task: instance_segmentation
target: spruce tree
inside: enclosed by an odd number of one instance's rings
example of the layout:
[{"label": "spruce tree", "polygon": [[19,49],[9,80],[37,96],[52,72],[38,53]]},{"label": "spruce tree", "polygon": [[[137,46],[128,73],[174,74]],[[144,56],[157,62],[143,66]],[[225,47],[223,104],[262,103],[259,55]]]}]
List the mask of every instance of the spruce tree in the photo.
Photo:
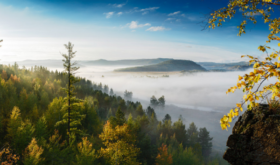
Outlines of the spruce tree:
[{"label": "spruce tree", "polygon": [[158,101],[158,105],[163,108],[165,107],[165,97],[163,96],[159,98]]},{"label": "spruce tree", "polygon": [[205,127],[204,128],[200,128],[198,135],[198,140],[202,148],[202,154],[204,157],[208,157],[211,153],[212,147],[212,142],[211,142],[213,138],[210,137],[209,133]]},{"label": "spruce tree", "polygon": [[110,90],[110,95],[113,96],[114,94],[112,87]]},{"label": "spruce tree", "polygon": [[159,106],[157,105],[159,104],[158,101],[154,95],[150,98],[150,105],[153,107]]},{"label": "spruce tree", "polygon": [[81,100],[75,97],[76,93],[74,92],[75,88],[74,83],[79,82],[80,80],[74,76],[75,72],[80,68],[75,66],[78,64],[76,62],[72,62],[72,59],[75,57],[76,51],[72,51],[74,46],[70,41],[69,43],[64,45],[68,52],[68,54],[63,54],[61,55],[65,58],[63,60],[64,64],[63,64],[67,78],[68,83],[66,88],[63,88],[67,95],[64,99],[66,103],[62,108],[63,111],[68,111],[63,115],[63,120],[56,123],[56,125],[65,124],[67,123],[67,129],[68,138],[67,140],[69,146],[70,142],[70,139],[71,133],[77,134],[81,134],[81,130],[78,129],[78,126],[81,125],[81,121],[85,116],[80,114],[81,104],[80,106]]},{"label": "spruce tree", "polygon": [[117,125],[122,126],[125,122],[125,116],[123,112],[122,112],[120,107],[119,106],[116,113],[116,117]]}]

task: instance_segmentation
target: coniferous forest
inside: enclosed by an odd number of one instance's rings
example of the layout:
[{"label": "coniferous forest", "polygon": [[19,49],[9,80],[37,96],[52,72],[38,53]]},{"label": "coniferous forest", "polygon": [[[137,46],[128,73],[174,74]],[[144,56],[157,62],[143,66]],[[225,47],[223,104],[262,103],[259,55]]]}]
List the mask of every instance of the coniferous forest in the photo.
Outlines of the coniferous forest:
[{"label": "coniferous forest", "polygon": [[29,68],[19,67],[17,63],[13,65],[0,65],[1,74],[0,79],[0,161],[1,165],[23,164],[28,165],[53,165],[74,164],[85,165],[90,164],[111,165],[134,165],[138,164],[149,165],[199,165],[203,164],[212,165],[226,164],[219,155],[212,154],[212,140],[206,128],[197,128],[194,122],[187,127],[180,118],[176,121],[171,121],[170,115],[166,114],[165,119],[159,119],[152,107],[143,108],[140,102],[132,102],[114,94],[113,89],[109,89],[108,85],[97,84],[84,78],[75,76],[75,72],[79,69],[73,61],[75,54],[72,43],[68,43],[65,47],[68,53],[62,55],[65,71],[61,72],[49,70],[42,66],[36,66]]}]

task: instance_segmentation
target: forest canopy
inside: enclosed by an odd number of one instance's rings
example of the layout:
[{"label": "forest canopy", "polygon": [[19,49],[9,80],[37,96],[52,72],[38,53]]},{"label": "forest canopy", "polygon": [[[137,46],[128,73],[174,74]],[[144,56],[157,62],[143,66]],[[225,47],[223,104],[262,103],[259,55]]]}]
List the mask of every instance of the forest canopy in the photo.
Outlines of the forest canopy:
[{"label": "forest canopy", "polygon": [[[151,107],[144,109],[140,102],[125,101],[122,97],[115,95],[112,88],[109,93],[109,87],[100,83],[94,83],[84,78],[74,76],[74,74],[69,75],[69,65],[67,65],[67,57],[65,65],[66,72],[50,71],[46,68],[42,66],[36,66],[29,68],[20,68],[16,62],[14,65],[0,65],[0,98],[0,144],[0,163],[5,164],[59,164],[100,164],[104,165],[108,164],[142,164],[153,165],[162,162],[169,164],[180,165],[184,162],[184,164],[220,164],[225,162],[218,157],[213,155],[212,148],[212,139],[206,128],[200,128],[199,130],[193,122],[187,128],[180,117],[178,121],[172,122],[171,117],[167,117],[162,121],[158,119],[154,109]],[[70,106],[70,132],[68,126],[69,108]],[[164,106],[164,97],[160,97],[159,102]],[[76,83],[70,83],[69,89],[69,79]]]}]

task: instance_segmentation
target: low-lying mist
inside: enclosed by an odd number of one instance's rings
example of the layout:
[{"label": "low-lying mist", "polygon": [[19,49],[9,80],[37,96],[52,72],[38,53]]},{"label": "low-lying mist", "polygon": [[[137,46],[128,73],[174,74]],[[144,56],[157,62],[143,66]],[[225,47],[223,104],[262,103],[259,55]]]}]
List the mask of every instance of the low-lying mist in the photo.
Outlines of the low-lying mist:
[{"label": "low-lying mist", "polygon": [[[91,80],[96,83],[106,84],[115,91],[122,92],[126,90],[133,92],[133,97],[148,101],[152,95],[156,96],[157,98],[164,95],[166,100],[166,104],[172,104],[183,107],[194,107],[203,110],[202,106],[206,110],[210,108],[217,108],[221,109],[221,107],[231,107],[241,100],[243,91],[237,89],[236,93],[226,95],[227,89],[235,85],[239,74],[242,75],[249,72],[214,72],[176,73],[127,73],[111,72],[117,68],[101,67],[84,67],[79,70],[78,75]],[[169,77],[163,77],[163,75],[169,75]]]},{"label": "low-lying mist", "polygon": [[[243,93],[242,90],[237,90],[234,94],[232,93],[226,94],[226,91],[237,83],[238,75],[243,75],[250,72],[250,70],[237,72],[196,72],[190,73],[186,72],[154,73],[148,72],[144,73],[114,72],[114,69],[123,68],[127,66],[82,66],[76,75],[90,80],[97,84],[101,83],[108,86],[113,89],[116,94],[122,96],[125,90],[133,92],[133,101],[140,101],[145,109],[148,107],[150,98],[154,95],[158,98],[164,95],[166,100],[166,107],[163,109],[155,109],[158,120],[162,120],[167,113],[171,116],[173,123],[182,115],[187,128],[192,121],[196,124],[198,128],[205,127],[210,131],[210,136],[213,137],[213,150],[223,153],[225,151],[227,138],[231,133],[231,128],[227,131],[221,130],[219,121],[222,116],[228,113],[231,108],[235,107],[236,103],[241,101]],[[62,71],[63,67],[52,68],[51,66],[50,70],[57,70]],[[230,124],[233,126],[237,119],[236,119]]]}]

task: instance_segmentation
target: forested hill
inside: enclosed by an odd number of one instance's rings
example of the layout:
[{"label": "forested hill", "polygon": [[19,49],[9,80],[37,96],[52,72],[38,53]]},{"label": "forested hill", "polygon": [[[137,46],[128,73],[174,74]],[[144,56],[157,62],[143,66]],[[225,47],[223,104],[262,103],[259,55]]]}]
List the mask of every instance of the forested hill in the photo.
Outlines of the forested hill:
[{"label": "forested hill", "polygon": [[43,67],[34,66],[28,69],[22,69],[16,64],[11,66],[0,65],[0,160],[0,164],[48,165],[53,165],[57,164],[62,165],[81,165],[94,164],[99,165],[132,164],[136,165],[143,164],[149,165],[162,164],[168,164],[179,165],[186,164],[199,165],[203,164],[208,165],[225,163],[217,157],[211,157],[212,141],[206,128],[200,128],[199,130],[193,122],[188,127],[184,125],[182,119],[172,122],[170,117],[166,116],[163,120],[158,118],[153,108],[149,107],[145,110],[139,102],[126,101],[119,96],[114,95],[107,85],[97,84],[83,78],[75,85],[76,97],[80,99],[73,104],[71,118],[75,121],[76,125],[71,125],[72,130],[70,142],[68,144],[67,124],[64,119],[67,117],[67,97],[65,91],[61,89],[67,85],[67,75],[57,71],[50,71]]},{"label": "forested hill", "polygon": [[117,60],[113,61],[101,59],[100,60],[90,61],[84,62],[85,64],[90,65],[148,65],[162,63],[160,62],[171,60],[170,58],[159,58],[155,59],[140,59],[128,60],[130,59],[122,60]]},{"label": "forested hill", "polygon": [[206,71],[206,69],[202,67],[198,64],[192,61],[188,60],[167,60],[169,61],[165,61],[158,64],[143,66],[138,67],[134,67],[119,69],[118,69],[114,71],[123,72],[162,72],[179,71],[195,71],[193,70],[200,71]]}]

